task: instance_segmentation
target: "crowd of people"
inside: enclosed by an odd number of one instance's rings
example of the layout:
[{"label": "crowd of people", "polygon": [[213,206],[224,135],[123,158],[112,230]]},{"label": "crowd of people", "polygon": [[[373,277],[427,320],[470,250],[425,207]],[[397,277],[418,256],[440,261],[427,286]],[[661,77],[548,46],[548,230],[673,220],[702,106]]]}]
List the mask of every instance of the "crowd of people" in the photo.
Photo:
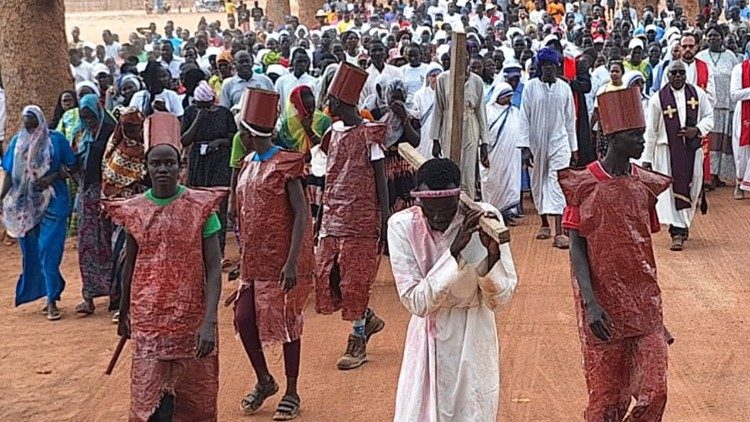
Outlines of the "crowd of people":
[{"label": "crowd of people", "polygon": [[[586,420],[624,419],[633,393],[638,411],[658,421],[666,403],[666,344],[673,339],[663,325],[652,247],[637,240],[668,224],[672,251],[684,250],[697,209],[706,214],[712,190],[730,184],[738,201],[750,191],[750,8],[744,0],[705,4],[699,16],[688,17],[674,0],[667,0],[663,9],[636,10],[628,3],[576,1],[390,1],[386,4],[326,0],[309,27],[293,16],[271,23],[258,5],[231,4],[225,22],[200,20],[194,33],[168,21],[161,32],[154,23],[136,30],[122,44],[118,35],[104,29],[101,42],[85,41],[73,27],[68,52],[76,89],[61,92],[51,117],[32,104],[21,111],[22,127],[3,147],[3,221],[10,243],[17,239],[24,257],[15,305],[46,299],[42,312],[51,321],[63,317],[57,303],[66,284],[59,270],[67,237],[75,235],[82,285],[78,316],[95,314],[95,298],[106,297],[119,334],[134,340],[131,420],[170,420],[185,415],[215,420],[218,371],[216,325],[222,270],[240,285],[226,303],[235,307],[235,326],[259,381],[239,405],[244,413],[254,413],[280,388],[266,366],[263,346],[282,342],[287,386],[273,419],[285,420],[297,417],[302,402],[297,391],[304,304],[314,290],[317,313],[338,313],[353,326],[337,368],[353,370],[367,361],[367,341],[386,324],[368,305],[381,254],[389,254],[400,300],[412,314],[396,401],[396,420],[494,420],[499,403],[499,362],[493,312],[509,300],[517,281],[510,249],[481,232],[479,219],[496,217],[512,228],[525,217],[523,199],[529,192],[541,221],[536,238],[571,252],[590,400]],[[466,69],[460,163],[441,158],[450,129],[451,71],[456,65]],[[608,376],[621,368],[599,363],[605,355],[624,365],[656,371],[623,401],[626,379]],[[622,268],[654,268],[638,281],[638,291],[607,264],[602,253],[623,247]],[[429,160],[417,170],[399,154],[399,144],[409,144]],[[224,257],[228,230],[241,249],[238,263]],[[624,210],[634,218],[619,224],[617,200],[635,198]],[[480,202],[481,210],[459,207],[460,193]],[[451,63],[451,48],[466,49],[466,63]],[[472,369],[456,371],[456,355],[465,356]],[[453,45],[452,31],[466,32],[466,45]]]}]

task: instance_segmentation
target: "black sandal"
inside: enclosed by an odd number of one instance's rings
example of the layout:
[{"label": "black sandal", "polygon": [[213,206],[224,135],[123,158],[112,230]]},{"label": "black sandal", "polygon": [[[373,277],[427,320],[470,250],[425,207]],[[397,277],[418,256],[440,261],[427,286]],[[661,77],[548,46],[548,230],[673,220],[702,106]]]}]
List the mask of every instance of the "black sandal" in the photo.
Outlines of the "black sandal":
[{"label": "black sandal", "polygon": [[263,384],[259,383],[256,384],[253,391],[243,398],[240,405],[240,410],[246,415],[254,414],[261,408],[265,400],[277,393],[280,387],[272,377],[269,381]]},{"label": "black sandal", "polygon": [[295,395],[284,395],[282,399],[278,405],[275,413],[272,420],[279,421],[285,421],[295,419],[299,415],[300,405],[300,400],[299,396]]}]

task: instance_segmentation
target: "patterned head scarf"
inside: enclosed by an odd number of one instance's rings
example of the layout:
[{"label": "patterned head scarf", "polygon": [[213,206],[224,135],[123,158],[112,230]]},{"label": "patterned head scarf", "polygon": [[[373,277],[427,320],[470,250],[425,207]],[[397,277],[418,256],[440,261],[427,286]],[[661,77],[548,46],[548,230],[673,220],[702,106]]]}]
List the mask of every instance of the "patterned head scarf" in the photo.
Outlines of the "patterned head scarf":
[{"label": "patterned head scarf", "polygon": [[215,99],[215,92],[205,80],[201,80],[195,89],[194,93],[194,97],[196,101],[201,102],[213,102]]},{"label": "patterned head scarf", "polygon": [[22,116],[35,116],[39,124],[32,132],[22,126],[17,136],[13,156],[13,166],[11,174],[5,177],[12,177],[12,185],[11,190],[3,201],[3,218],[7,232],[13,237],[21,237],[36,226],[43,219],[54,191],[51,186],[41,191],[36,188],[35,182],[42,178],[50,170],[52,149],[49,131],[45,118],[41,109],[37,106],[30,105],[23,109]]},{"label": "patterned head scarf", "polygon": [[[78,149],[78,153],[84,165],[87,161],[91,142],[92,144],[97,136],[86,123],[82,116],[72,138],[77,139]],[[87,110],[93,113],[99,123],[97,130],[100,128],[104,118],[104,111],[99,101],[99,96],[95,94],[87,94],[80,100],[79,104],[80,112]]]},{"label": "patterned head scarf", "polygon": [[310,95],[314,95],[312,89],[306,85],[299,85],[291,91],[289,99],[283,112],[280,129],[278,135],[279,143],[286,148],[300,152],[307,153],[314,145],[314,141],[304,128],[302,121],[312,116],[310,128],[316,138],[321,139],[325,133],[331,126],[331,119],[317,108],[311,111],[307,110],[303,103],[302,97],[306,92]]},{"label": "patterned head scarf", "polygon": [[[108,143],[104,154],[102,168],[102,193],[106,198],[123,197],[128,197],[133,195],[138,184],[146,174],[146,166],[144,140],[142,134],[145,117],[138,109],[129,107],[121,110],[117,125]],[[126,125],[139,125],[141,132],[141,139],[132,139],[125,136],[124,127]]]}]

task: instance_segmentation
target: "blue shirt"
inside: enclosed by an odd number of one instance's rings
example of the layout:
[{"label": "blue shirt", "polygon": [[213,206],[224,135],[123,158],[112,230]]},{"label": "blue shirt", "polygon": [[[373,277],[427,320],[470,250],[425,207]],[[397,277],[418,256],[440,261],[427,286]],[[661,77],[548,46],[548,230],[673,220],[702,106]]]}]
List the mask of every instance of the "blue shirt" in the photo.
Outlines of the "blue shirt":
[{"label": "blue shirt", "polygon": [[242,79],[238,76],[234,76],[224,81],[220,95],[220,105],[230,110],[234,105],[239,104],[246,88],[257,88],[269,91],[275,91],[275,87],[271,79],[264,75],[253,74],[249,80]]},{"label": "blue shirt", "polygon": [[[62,164],[69,167],[76,164],[76,156],[65,137],[60,133],[56,131],[50,131],[49,135],[51,142],[51,158],[49,174],[60,171]],[[54,194],[50,201],[47,211],[50,215],[61,217],[67,217],[70,211],[69,196],[67,185],[63,179],[58,178],[51,184],[54,190]],[[17,135],[13,137],[5,155],[2,157],[2,167],[6,173],[7,178],[13,173],[15,150]]]}]

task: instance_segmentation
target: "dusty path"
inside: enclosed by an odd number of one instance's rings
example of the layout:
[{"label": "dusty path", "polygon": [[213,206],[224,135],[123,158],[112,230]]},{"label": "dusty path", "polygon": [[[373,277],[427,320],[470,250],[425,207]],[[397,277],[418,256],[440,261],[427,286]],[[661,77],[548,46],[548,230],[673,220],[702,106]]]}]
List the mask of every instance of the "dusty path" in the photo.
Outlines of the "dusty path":
[{"label": "dusty path", "polygon": [[[735,203],[728,188],[711,194],[711,215],[699,218],[686,252],[677,255],[667,250],[667,234],[657,234],[656,247],[667,321],[678,342],[670,350],[670,392],[666,422],[740,422],[750,420],[750,353],[748,349],[750,309],[745,305],[750,297],[750,271],[746,264],[750,235],[750,201]],[[113,376],[102,375],[117,340],[101,301],[95,316],[80,320],[72,315],[80,290],[75,249],[68,249],[63,269],[69,283],[62,300],[63,321],[48,323],[39,313],[41,302],[13,309],[13,295],[20,257],[16,247],[0,247],[0,421],[124,421],[129,399],[129,350],[124,355]],[[530,215],[524,225],[514,230],[512,248],[521,281],[510,307],[498,316],[502,347],[503,380],[500,421],[581,421],[585,395],[566,254],[532,239],[536,223]],[[373,338],[369,350],[370,362],[355,372],[338,372],[333,364],[343,349],[348,326],[335,317],[321,317],[308,310],[303,343],[303,363],[300,384],[304,421],[386,421],[391,419],[407,316],[397,299],[386,262],[374,292],[373,307],[388,321],[385,331]],[[220,309],[221,340],[220,421],[269,420],[276,402],[271,400],[257,417],[244,419],[236,408],[254,380],[240,344],[233,338],[230,309]],[[278,375],[284,374],[279,350],[268,353],[272,371]],[[229,294],[234,285],[225,284],[224,295]]]}]

